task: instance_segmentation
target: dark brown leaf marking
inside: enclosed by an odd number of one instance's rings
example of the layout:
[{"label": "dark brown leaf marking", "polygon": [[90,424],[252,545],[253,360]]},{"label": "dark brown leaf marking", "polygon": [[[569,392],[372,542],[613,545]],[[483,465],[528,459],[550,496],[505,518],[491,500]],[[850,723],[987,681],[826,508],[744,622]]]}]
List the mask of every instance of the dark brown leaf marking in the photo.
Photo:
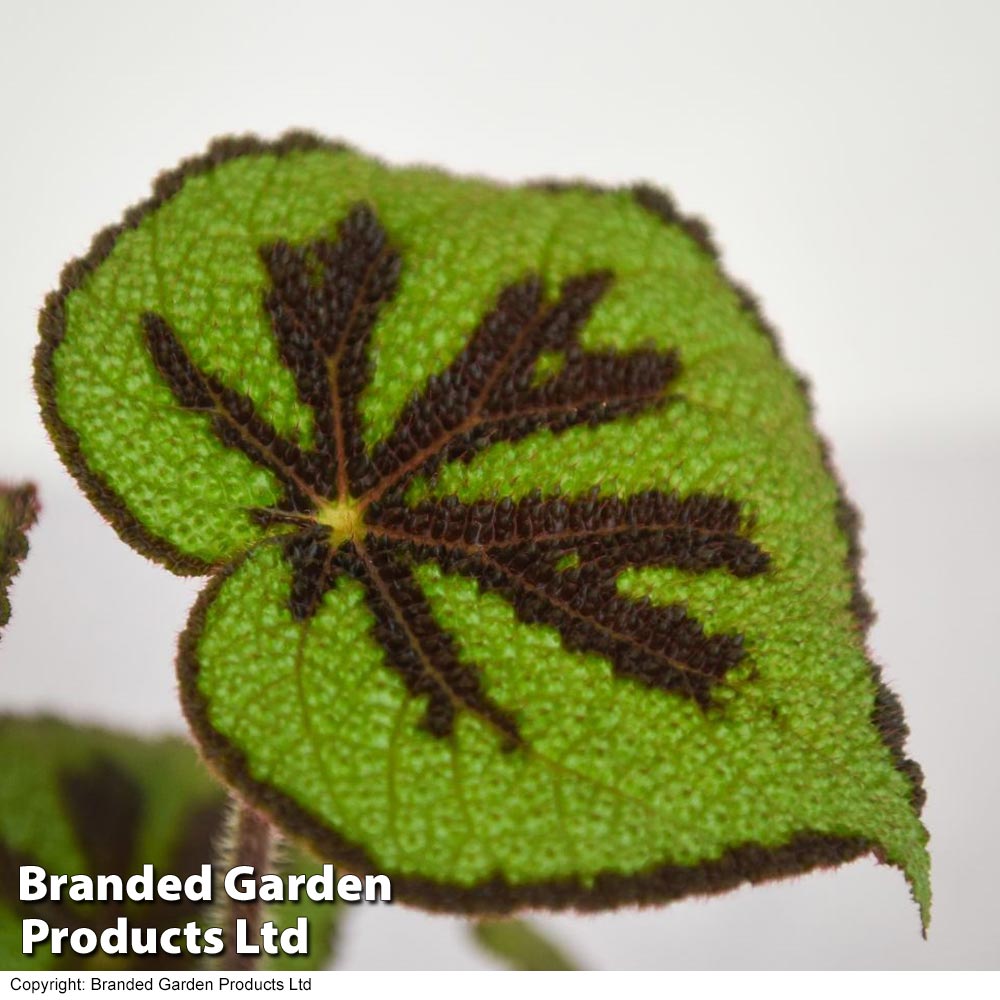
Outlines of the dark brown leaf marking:
[{"label": "dark brown leaf marking", "polygon": [[394,295],[400,268],[400,255],[387,244],[386,236],[371,210],[360,205],[342,222],[338,242],[319,241],[300,249],[281,241],[263,248],[260,252],[272,282],[264,300],[282,360],[294,376],[300,399],[314,410],[315,444],[305,463],[317,493],[325,497],[358,493],[371,474],[369,460],[362,439],[360,397],[372,374],[368,346],[381,305]]},{"label": "dark brown leaf marking", "polygon": [[[432,476],[445,463],[468,460],[500,441],[516,441],[543,428],[556,434],[578,425],[594,426],[663,406],[681,366],[676,350],[585,351],[579,336],[614,279],[609,271],[596,271],[564,280],[555,301],[546,301],[541,278],[534,274],[504,288],[456,358],[408,401],[388,435],[370,450],[363,441],[360,398],[372,379],[370,338],[381,309],[396,292],[401,262],[370,206],[358,204],[342,220],[336,241],[316,240],[301,248],[279,241],[260,250],[271,283],[263,298],[281,359],[293,375],[299,397],[314,413],[314,441],[309,450],[282,436],[257,411],[252,401],[199,368],[163,317],[151,313],[143,321],[153,361],[181,407],[207,413],[216,437],[271,471],[284,486],[277,505],[250,515],[263,526],[282,526],[284,553],[293,571],[289,605],[295,620],[307,621],[342,574],[361,581],[374,622],[372,634],[412,695],[427,697],[424,726],[438,738],[451,734],[458,710],[471,711],[494,728],[508,748],[520,743],[515,719],[485,694],[477,666],[461,662],[454,638],[437,622],[413,572],[417,563],[432,562],[506,598],[521,621],[555,627],[567,648],[607,656],[618,675],[709,705],[712,690],[744,655],[741,635],[708,635],[682,605],[659,606],[619,595],[616,579],[628,567],[671,566],[698,573],[717,568],[740,578],[762,573],[769,556],[743,534],[740,504],[725,497],[644,492],[629,498],[540,496],[463,504],[455,498],[409,504],[404,497],[416,476]],[[540,368],[541,357],[559,363]]]},{"label": "dark brown leaf marking", "polygon": [[369,605],[375,616],[374,634],[413,695],[428,695],[425,726],[435,736],[445,736],[453,730],[456,705],[462,705],[487,720],[503,734],[508,748],[516,747],[519,738],[515,720],[488,698],[482,690],[478,671],[460,662],[457,650],[450,634],[438,625],[407,561],[399,556],[395,545],[376,538],[359,550],[359,576],[365,587]]},{"label": "dark brown leaf marking", "polygon": [[145,796],[139,783],[110,758],[98,757],[84,771],[63,771],[59,776],[59,786],[67,816],[91,872],[122,875],[131,874],[136,857],[139,834],[144,816]]}]

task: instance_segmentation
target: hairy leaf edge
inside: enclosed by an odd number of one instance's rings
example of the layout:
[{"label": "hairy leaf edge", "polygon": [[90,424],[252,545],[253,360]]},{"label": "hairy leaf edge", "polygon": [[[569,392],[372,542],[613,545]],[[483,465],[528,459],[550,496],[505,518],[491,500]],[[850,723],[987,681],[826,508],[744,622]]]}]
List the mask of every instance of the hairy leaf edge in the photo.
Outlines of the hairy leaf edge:
[{"label": "hairy leaf edge", "polygon": [[[27,534],[36,522],[41,509],[35,485],[29,482],[16,485],[8,485],[0,482],[0,500],[4,500],[11,505],[10,541],[0,537],[0,630],[8,624],[11,614],[8,591],[14,579],[19,573],[21,564],[27,557]],[[20,552],[13,546],[16,539],[24,543],[24,550]]]}]

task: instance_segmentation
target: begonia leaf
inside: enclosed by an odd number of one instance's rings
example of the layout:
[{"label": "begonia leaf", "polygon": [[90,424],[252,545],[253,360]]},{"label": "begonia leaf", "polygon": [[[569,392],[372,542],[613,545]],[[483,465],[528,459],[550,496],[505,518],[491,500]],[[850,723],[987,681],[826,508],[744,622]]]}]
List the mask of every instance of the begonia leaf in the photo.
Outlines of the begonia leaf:
[{"label": "begonia leaf", "polygon": [[785,363],[753,299],[725,276],[704,228],[651,188],[602,190],[581,184],[509,187],[423,168],[402,170],[304,134],[277,141],[225,140],[158,181],[153,195],[69,268],[44,309],[36,380],[48,426],[66,464],[127,542],[177,572],[210,575],[180,643],[179,674],[185,710],[206,759],[250,801],[325,857],[392,876],[397,897],[429,908],[497,915],[528,907],[600,908],[711,892],[873,854],[905,871],[926,922],[930,892],[919,768],[905,757],[903,714],[864,649],[870,613],[858,582],[855,524],[813,425],[802,381]]}]

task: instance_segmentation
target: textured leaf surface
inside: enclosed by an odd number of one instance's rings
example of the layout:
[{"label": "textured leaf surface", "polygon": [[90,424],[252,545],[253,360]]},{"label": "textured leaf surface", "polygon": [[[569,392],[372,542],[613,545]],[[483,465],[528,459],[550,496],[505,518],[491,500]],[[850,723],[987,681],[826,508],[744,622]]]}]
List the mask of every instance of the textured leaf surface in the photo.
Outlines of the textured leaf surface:
[{"label": "textured leaf surface", "polygon": [[514,971],[576,971],[578,967],[558,948],[529,923],[519,920],[483,921],[475,923],[472,928],[472,935],[481,948],[505,966]]},{"label": "textured leaf surface", "polygon": [[276,145],[230,141],[158,182],[157,193],[70,270],[44,311],[36,377],[49,427],[66,462],[127,541],[179,572],[213,573],[183,636],[179,670],[186,711],[205,752],[231,782],[326,856],[393,875],[398,895],[430,907],[500,913],[526,905],[599,907],[711,891],[873,853],[904,869],[926,917],[929,900],[919,769],[903,757],[904,720],[863,649],[868,610],[857,583],[852,519],[810,421],[808,402],[750,299],[722,275],[704,231],[650,189],[506,188],[426,170],[393,170],[353,152],[298,135]]},{"label": "textured leaf surface", "polygon": [[13,578],[17,574],[20,564],[29,552],[26,534],[37,518],[38,506],[35,488],[29,484],[13,487],[0,483],[0,630],[9,622],[11,610],[7,591]]},{"label": "textured leaf surface", "polygon": [[[190,746],[174,738],[150,741],[44,718],[0,717],[0,936],[0,969],[165,968],[208,968],[213,959],[207,956],[122,956],[54,954],[41,947],[30,957],[21,953],[22,920],[33,916],[59,927],[89,926],[98,933],[124,915],[132,927],[182,927],[192,919],[207,927],[214,922],[214,903],[173,903],[79,904],[68,902],[20,903],[18,896],[18,866],[37,863],[53,874],[134,874],[150,863],[158,875],[170,873],[185,877],[216,861],[228,802],[222,788],[208,775]],[[287,927],[301,914],[310,922],[310,955],[265,958],[262,968],[321,969],[328,963],[340,907],[330,904],[288,903],[270,905],[265,917]],[[297,849],[285,857],[279,872],[311,874],[320,867]]]}]

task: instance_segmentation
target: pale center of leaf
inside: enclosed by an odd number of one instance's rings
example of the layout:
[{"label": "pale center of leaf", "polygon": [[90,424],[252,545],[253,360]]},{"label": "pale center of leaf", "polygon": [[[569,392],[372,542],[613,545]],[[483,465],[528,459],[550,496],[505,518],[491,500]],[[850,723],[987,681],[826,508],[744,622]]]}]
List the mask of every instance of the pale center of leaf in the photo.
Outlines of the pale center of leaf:
[{"label": "pale center of leaf", "polygon": [[351,500],[321,504],[315,516],[316,521],[330,528],[333,547],[338,547],[346,541],[361,541],[365,537],[366,531],[359,506]]}]

